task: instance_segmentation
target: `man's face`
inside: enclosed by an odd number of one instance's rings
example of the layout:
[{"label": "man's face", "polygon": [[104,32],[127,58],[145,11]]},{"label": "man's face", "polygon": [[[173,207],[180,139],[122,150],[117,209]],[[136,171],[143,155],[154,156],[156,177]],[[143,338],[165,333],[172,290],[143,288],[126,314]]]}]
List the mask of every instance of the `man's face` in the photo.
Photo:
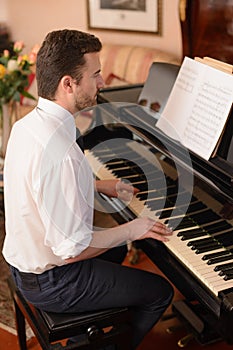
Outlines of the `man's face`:
[{"label": "man's face", "polygon": [[89,53],[85,54],[86,63],[84,67],[83,73],[83,77],[77,85],[75,96],[75,107],[78,112],[88,107],[90,107],[96,104],[97,93],[99,89],[104,86],[104,82],[102,77],[100,73],[100,66],[99,55],[96,51],[95,53]]}]

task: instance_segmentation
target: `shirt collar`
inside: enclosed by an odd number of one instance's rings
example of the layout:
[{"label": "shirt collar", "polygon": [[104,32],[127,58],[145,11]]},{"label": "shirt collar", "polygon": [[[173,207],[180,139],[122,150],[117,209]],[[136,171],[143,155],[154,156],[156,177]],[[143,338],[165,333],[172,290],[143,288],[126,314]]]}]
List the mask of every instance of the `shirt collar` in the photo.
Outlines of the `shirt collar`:
[{"label": "shirt collar", "polygon": [[42,110],[46,113],[50,114],[59,121],[63,123],[68,133],[71,135],[72,139],[76,140],[76,129],[75,120],[72,114],[67,110],[53,101],[40,97],[39,96],[37,107],[38,108]]}]

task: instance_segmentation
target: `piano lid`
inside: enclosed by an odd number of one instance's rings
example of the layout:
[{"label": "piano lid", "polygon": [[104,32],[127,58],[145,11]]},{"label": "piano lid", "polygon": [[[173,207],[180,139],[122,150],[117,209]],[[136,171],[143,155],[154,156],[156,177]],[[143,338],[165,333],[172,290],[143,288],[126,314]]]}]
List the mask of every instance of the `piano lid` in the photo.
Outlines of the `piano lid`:
[{"label": "piano lid", "polygon": [[[165,104],[172,88],[177,75],[179,71],[179,66],[167,63],[156,62],[152,64],[147,80],[144,85],[140,84],[113,88],[101,89],[98,95],[98,103],[108,103],[100,108],[106,109],[106,113],[112,113],[113,118],[123,123],[129,124],[133,131],[139,133],[142,138],[146,137],[152,144],[157,146],[162,149],[165,154],[171,157],[176,157],[183,164],[187,163],[187,152],[179,142],[173,140],[156,128],[156,123]],[[232,109],[217,153],[215,157],[207,161],[190,151],[190,156],[192,161],[192,165],[197,175],[216,186],[233,201],[233,109]],[[157,110],[151,110],[150,106],[156,103],[152,103],[157,101],[160,105],[156,104]],[[173,149],[173,154],[169,155],[165,145],[169,145],[169,149]]]},{"label": "piano lid", "polygon": [[[195,174],[216,186],[220,190],[232,201],[233,199],[233,165],[232,161],[233,155],[232,156],[233,142],[233,116],[232,112],[228,122],[218,151],[215,157],[207,161],[191,151],[189,153],[192,162],[192,166]],[[173,158],[174,157],[183,164],[188,163],[187,156],[187,152],[180,143],[170,138],[155,126],[154,122],[154,118],[150,117],[140,106],[133,105],[122,108],[122,111],[117,116],[125,123],[129,123],[135,129],[139,128],[138,132],[144,137],[161,150],[169,157]],[[172,150],[172,153],[167,150]]]},{"label": "piano lid", "polygon": [[[188,165],[190,171],[194,171],[195,175],[196,175],[203,179],[213,187],[217,187],[230,201],[233,201],[233,175],[232,152],[233,145],[232,136],[233,132],[232,127],[232,114],[229,120],[227,127],[218,151],[215,157],[207,161],[190,151],[188,153],[180,143],[170,138],[155,126],[155,118],[142,107],[134,103],[130,103],[112,102],[106,103],[109,95],[105,98],[103,90],[101,93],[101,98],[104,103],[98,106],[102,113],[105,113],[112,117],[113,121],[125,125],[126,128],[130,129],[141,138],[164,153],[168,158],[175,159],[183,166]],[[191,167],[190,164],[190,159],[187,159],[187,156],[191,158]],[[111,93],[113,97],[113,89]],[[131,86],[130,89],[132,93]]]}]

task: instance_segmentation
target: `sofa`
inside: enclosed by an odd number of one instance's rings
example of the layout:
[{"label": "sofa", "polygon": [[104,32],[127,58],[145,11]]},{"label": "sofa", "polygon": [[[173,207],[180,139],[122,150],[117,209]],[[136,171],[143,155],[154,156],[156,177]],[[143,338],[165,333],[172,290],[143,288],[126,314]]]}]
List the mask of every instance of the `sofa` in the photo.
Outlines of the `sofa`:
[{"label": "sofa", "polygon": [[107,86],[112,86],[126,84],[144,83],[146,81],[150,66],[151,66],[152,62],[165,62],[177,64],[180,64],[180,60],[173,55],[164,51],[154,48],[148,48],[139,46],[127,45],[108,44],[104,44],[100,55],[102,74],[104,81]]}]

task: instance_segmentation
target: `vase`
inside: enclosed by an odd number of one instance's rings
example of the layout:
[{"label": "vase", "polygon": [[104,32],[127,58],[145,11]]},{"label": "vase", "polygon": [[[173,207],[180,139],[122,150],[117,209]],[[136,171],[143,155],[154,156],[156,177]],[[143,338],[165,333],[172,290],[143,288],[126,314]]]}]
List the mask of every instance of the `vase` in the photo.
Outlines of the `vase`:
[{"label": "vase", "polygon": [[2,125],[1,126],[2,131],[1,140],[1,157],[4,158],[6,153],[7,145],[13,123],[18,119],[18,103],[15,101],[11,101],[11,102],[3,104],[2,103],[1,110],[1,117],[2,115],[1,121]]}]

